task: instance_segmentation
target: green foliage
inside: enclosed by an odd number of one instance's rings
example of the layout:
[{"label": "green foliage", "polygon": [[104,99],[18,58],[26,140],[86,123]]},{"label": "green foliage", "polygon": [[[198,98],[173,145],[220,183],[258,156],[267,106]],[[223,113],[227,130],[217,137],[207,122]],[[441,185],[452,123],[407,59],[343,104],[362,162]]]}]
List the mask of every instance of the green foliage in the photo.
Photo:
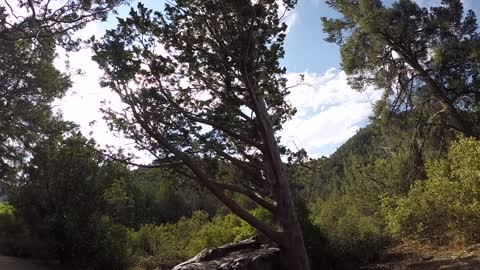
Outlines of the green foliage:
[{"label": "green foliage", "polygon": [[[105,20],[108,13],[117,6],[128,1],[120,0],[72,0],[70,4],[58,9],[54,8],[44,8],[51,3],[46,0],[31,1],[25,0],[20,0],[13,3],[7,3],[0,5],[0,39],[3,42],[12,42],[24,40],[33,41],[32,51],[42,46],[44,39],[54,39],[57,44],[69,50],[79,49],[79,41],[75,36],[76,31],[86,26],[87,23],[97,20]],[[15,6],[12,11],[10,5]],[[11,10],[10,14],[4,11]]]},{"label": "green foliage", "polygon": [[[192,238],[188,244],[187,249],[190,255],[194,255],[205,248],[217,247],[228,243],[235,242],[257,235],[258,233],[255,228],[249,225],[244,221],[232,214],[230,214],[223,216],[215,216],[211,222],[205,224],[198,230],[193,232],[191,236]],[[254,216],[261,220],[271,224],[272,222],[272,217],[270,213],[262,208],[258,208],[250,211]]]},{"label": "green foliage", "polygon": [[380,250],[386,245],[387,237],[383,229],[383,221],[379,213],[378,205],[375,204],[375,200],[367,200],[354,193],[347,193],[343,195],[332,194],[326,201],[319,201],[314,204],[312,208],[312,220],[326,236],[329,242],[335,251],[346,256],[351,256],[357,260],[367,260],[377,255]]},{"label": "green foliage", "polygon": [[[197,211],[189,218],[182,217],[178,222],[169,224],[169,223],[157,225],[151,224],[144,225],[137,231],[131,230],[129,233],[130,245],[137,262],[136,265],[138,269],[169,269],[173,266],[195,255],[203,249],[208,248],[217,247],[228,243],[235,242],[257,235],[259,233],[244,221],[232,214],[222,215],[218,215],[210,219],[207,213],[203,211]],[[265,210],[259,208],[250,211],[254,216],[266,222],[272,222],[272,216]]]},{"label": "green foliage", "polygon": [[11,205],[4,203],[0,203],[0,254],[14,255],[14,237],[16,237],[18,233],[18,230],[14,213],[14,209]]},{"label": "green foliage", "polygon": [[[422,8],[413,0],[400,0],[386,6],[381,0],[327,0],[328,4],[343,16],[339,18],[322,18],[324,30],[327,34],[327,41],[336,43],[341,47],[342,67],[348,75],[348,79],[353,88],[361,90],[368,86],[374,86],[384,91],[383,99],[377,105],[377,113],[381,111],[398,114],[410,113],[409,118],[417,124],[409,126],[408,132],[416,131],[414,136],[434,138],[439,131],[444,136],[452,133],[450,127],[469,136],[478,135],[479,105],[478,92],[480,58],[475,57],[479,52],[478,43],[480,39],[476,17],[473,11],[464,12],[461,0],[442,1],[441,5],[430,9]],[[383,113],[382,118],[389,117]]]},{"label": "green foliage", "polygon": [[[35,42],[25,40],[7,42],[0,39],[0,85],[0,95],[3,99],[0,103],[0,154],[2,158],[0,162],[0,179],[2,184],[16,185],[14,181],[18,179],[16,172],[21,167],[12,165],[25,164],[27,160],[27,156],[31,155],[31,147],[44,135],[49,133],[53,126],[61,126],[53,115],[50,104],[54,99],[62,97],[71,84],[67,75],[62,73],[54,67],[55,45],[51,40],[42,40],[42,46],[32,51]],[[3,11],[0,7],[0,19]]]},{"label": "green foliage", "polygon": [[301,225],[306,248],[309,256],[311,267],[313,269],[338,269],[348,269],[344,259],[331,248],[329,241],[320,227],[312,222],[312,213],[306,204],[304,199],[297,195],[295,197],[295,205],[299,221]]},{"label": "green foliage", "polygon": [[371,125],[359,130],[355,135],[342,145],[328,158],[324,157],[317,159],[311,160],[302,165],[298,165],[292,168],[290,178],[292,183],[299,188],[298,195],[303,198],[306,202],[312,202],[321,199],[325,199],[332,193],[344,190],[347,175],[350,174],[353,168],[352,164],[356,158],[359,164],[358,157],[362,157],[361,163],[365,164],[381,156],[376,151],[374,146],[384,142],[379,139],[379,133],[375,125]]},{"label": "green foliage", "polygon": [[[15,191],[12,201],[15,207],[15,212],[21,221],[22,227],[26,228],[26,237],[43,244],[41,248],[36,249],[49,251],[48,258],[59,259],[62,263],[73,267],[101,269],[105,266],[114,266],[115,270],[124,267],[126,243],[126,231],[112,222],[114,221],[102,216],[106,212],[107,198],[111,203],[117,194],[111,190],[118,186],[118,180],[129,174],[126,166],[119,166],[105,160],[94,148],[94,143],[87,140],[79,134],[73,134],[67,137],[62,134],[54,134],[36,145],[33,151],[34,155],[29,165],[24,172],[24,181]],[[104,196],[106,190],[111,191],[108,196]],[[117,213],[113,211],[112,216],[117,217]],[[38,256],[30,253],[24,255]]]},{"label": "green foliage", "polygon": [[360,131],[337,150],[331,157],[309,162],[295,172],[296,177],[303,178],[305,190],[300,190],[300,198],[306,194],[312,194],[307,201],[314,202],[309,205],[310,210],[309,217],[315,226],[320,230],[321,234],[313,237],[321,238],[323,234],[324,241],[331,250],[324,249],[324,254],[334,253],[345,259],[349,258],[355,262],[368,260],[377,256],[389,242],[389,236],[384,227],[385,223],[381,211],[381,194],[405,194],[413,181],[410,174],[413,168],[411,147],[409,141],[402,138],[401,129],[385,131],[382,126],[373,123]]},{"label": "green foliage", "polygon": [[412,239],[437,242],[445,242],[455,239],[470,241],[480,241],[478,230],[480,223],[480,142],[470,138],[462,138],[457,142],[452,144],[446,159],[430,162],[427,167],[428,180],[424,181],[417,181],[406,196],[384,197],[382,206],[389,232],[398,239]]},{"label": "green foliage", "polygon": [[[138,231],[130,231],[130,237],[132,252],[139,259],[140,264],[145,263],[150,264],[154,260],[156,265],[171,267],[177,263],[188,258],[190,254],[188,250],[188,246],[193,233],[209,222],[209,217],[205,212],[197,211],[189,218],[181,218],[177,223],[156,225],[152,224],[143,225]],[[151,257],[150,261],[144,259]]]},{"label": "green foliage", "polygon": [[124,224],[129,222],[130,218],[129,214],[132,210],[134,202],[127,192],[127,184],[124,178],[115,179],[111,185],[106,189],[102,195],[103,200],[104,200],[106,205],[107,211],[115,220]]},{"label": "green foliage", "polygon": [[0,202],[0,215],[9,215],[9,216],[13,215],[14,209],[14,207],[7,203]]},{"label": "green foliage", "polygon": [[88,244],[92,245],[91,248],[89,261],[85,265],[92,269],[117,269],[119,270],[126,269],[129,265],[133,263],[129,253],[128,236],[127,228],[122,225],[115,223],[112,219],[107,216],[101,216],[95,220],[91,225],[95,235],[94,238]]},{"label": "green foliage", "polygon": [[37,236],[31,234],[29,229],[23,221],[22,218],[17,215],[13,206],[5,203],[0,203],[0,254],[11,256],[26,256],[30,257],[33,256],[39,258],[50,258],[54,253],[49,249],[48,244]]},{"label": "green foliage", "polygon": [[[101,0],[89,5],[85,5],[86,1],[80,0],[71,1],[71,5],[67,5],[59,9],[44,8],[51,2],[46,0],[34,1],[19,0],[9,4],[8,2],[0,4],[0,71],[0,95],[2,99],[0,103],[0,170],[0,182],[6,186],[0,188],[7,189],[11,186],[15,186],[18,179],[18,171],[29,159],[33,147],[43,136],[47,136],[55,129],[59,129],[63,132],[67,132],[72,123],[65,123],[58,117],[53,116],[51,104],[55,99],[63,97],[66,92],[71,85],[69,74],[62,72],[55,67],[54,60],[57,56],[56,51],[58,45],[66,49],[78,48],[79,42],[74,36],[74,32],[82,28],[89,22],[99,19],[104,19],[109,11],[125,1],[121,0],[107,1]],[[10,4],[15,7],[11,9]]]},{"label": "green foliage", "polygon": [[129,222],[123,223],[132,228],[137,229],[143,224],[149,224],[172,223],[176,222],[183,216],[191,216],[193,212],[201,209],[213,216],[221,204],[210,194],[199,189],[197,184],[170,169],[139,169],[132,172],[130,178],[126,180],[125,191],[127,192],[126,196],[134,201],[132,207],[122,211],[130,213]]}]

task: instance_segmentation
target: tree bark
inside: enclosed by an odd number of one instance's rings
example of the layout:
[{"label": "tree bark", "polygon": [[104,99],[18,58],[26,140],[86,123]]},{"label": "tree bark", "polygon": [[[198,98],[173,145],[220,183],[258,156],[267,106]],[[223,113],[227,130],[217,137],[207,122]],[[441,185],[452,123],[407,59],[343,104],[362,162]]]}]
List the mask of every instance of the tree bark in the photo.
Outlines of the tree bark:
[{"label": "tree bark", "polygon": [[290,270],[310,270],[310,265],[308,255],[305,246],[301,227],[296,214],[295,208],[289,186],[288,179],[281,157],[277,141],[275,136],[273,127],[268,112],[265,101],[263,97],[256,97],[255,102],[260,129],[265,145],[265,157],[271,170],[269,173],[271,176],[273,184],[273,194],[278,206],[276,215],[283,230],[281,240],[277,244],[279,245],[282,261],[285,267]]},{"label": "tree bark", "polygon": [[279,232],[268,226],[253,216],[225,194],[223,188],[212,182],[206,174],[200,169],[183,153],[170,144],[167,139],[155,133],[151,127],[146,123],[138,113],[133,103],[130,104],[134,116],[148,134],[167,149],[186,165],[196,176],[196,180],[205,187],[228,208],[235,214],[261,232],[267,237],[278,245],[280,249],[282,265],[289,270],[310,270],[309,258],[305,246],[301,227],[296,214],[295,208],[289,186],[288,179],[281,157],[273,126],[267,110],[266,103],[263,97],[256,96],[253,91],[252,95],[255,101],[258,125],[264,144],[262,150],[265,156],[266,167],[269,169],[270,179],[273,183],[272,188],[273,197],[277,203],[275,215],[279,220],[282,230]]}]

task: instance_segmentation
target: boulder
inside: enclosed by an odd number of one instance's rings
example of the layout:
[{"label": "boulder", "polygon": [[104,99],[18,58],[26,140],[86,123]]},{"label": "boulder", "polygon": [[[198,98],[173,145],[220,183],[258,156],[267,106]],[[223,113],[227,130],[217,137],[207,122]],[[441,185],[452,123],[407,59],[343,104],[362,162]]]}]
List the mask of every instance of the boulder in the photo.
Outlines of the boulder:
[{"label": "boulder", "polygon": [[191,259],[180,264],[174,267],[172,270],[277,270],[281,269],[279,255],[279,249],[275,246],[271,244],[262,243],[254,237],[237,243],[229,244],[216,248],[204,250]]}]

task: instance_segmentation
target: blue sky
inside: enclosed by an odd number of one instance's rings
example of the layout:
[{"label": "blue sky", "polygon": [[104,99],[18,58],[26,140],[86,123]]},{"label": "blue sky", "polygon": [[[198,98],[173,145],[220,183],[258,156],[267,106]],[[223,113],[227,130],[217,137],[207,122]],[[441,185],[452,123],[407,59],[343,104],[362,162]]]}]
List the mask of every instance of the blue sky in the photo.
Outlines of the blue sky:
[{"label": "blue sky", "polygon": [[300,1],[295,11],[296,15],[295,21],[288,34],[285,46],[286,54],[284,63],[290,72],[302,72],[307,71],[319,73],[323,73],[332,68],[340,68],[340,56],[338,48],[335,44],[331,44],[324,41],[325,34],[322,31],[320,18],[324,16],[327,17],[334,17],[339,15],[335,11],[327,6],[323,0],[304,0]]},{"label": "blue sky", "polygon": [[[347,85],[346,76],[340,69],[340,57],[338,47],[323,40],[325,36],[322,31],[320,16],[333,17],[339,15],[327,6],[324,0],[299,0],[297,7],[287,18],[289,28],[285,46],[286,56],[282,63],[287,67],[287,77],[290,84],[294,84],[301,74],[305,74],[305,85],[292,89],[291,94],[288,99],[298,110],[297,115],[287,124],[281,134],[284,143],[293,148],[305,148],[311,157],[327,156],[334,152],[339,146],[356,133],[358,129],[368,124],[368,118],[371,114],[373,104],[381,94],[379,90],[369,89],[362,93],[355,92]],[[117,98],[107,89],[102,89],[97,85],[101,72],[90,59],[91,55],[91,50],[85,50],[69,56],[71,64],[74,68],[81,68],[85,74],[74,78],[74,85],[70,94],[58,102],[58,106],[66,119],[72,120],[80,124],[85,133],[90,133],[102,145],[107,144],[120,146],[127,148],[133,144],[125,140],[113,136],[109,134],[98,110],[101,100],[106,99],[113,106],[121,106]],[[106,29],[114,28],[116,20],[113,15],[107,22],[94,24],[87,27],[80,35],[87,37],[92,35],[101,36]],[[480,0],[464,0],[465,8],[472,8],[478,15],[480,8]],[[155,9],[163,9],[164,1],[141,1],[148,7]],[[415,0],[422,6],[438,5],[441,0]],[[129,7],[121,7],[118,16],[123,17],[128,13]],[[96,120],[97,124],[91,128],[88,124],[91,120]],[[395,0],[385,0],[385,4],[390,4]],[[136,5],[135,1],[132,6]]]}]

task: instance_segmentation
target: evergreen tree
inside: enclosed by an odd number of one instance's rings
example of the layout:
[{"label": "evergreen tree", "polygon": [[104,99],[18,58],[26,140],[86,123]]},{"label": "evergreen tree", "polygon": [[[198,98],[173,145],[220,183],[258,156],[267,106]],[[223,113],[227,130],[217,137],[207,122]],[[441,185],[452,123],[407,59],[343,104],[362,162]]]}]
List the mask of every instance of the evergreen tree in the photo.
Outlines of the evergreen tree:
[{"label": "evergreen tree", "polygon": [[0,5],[0,42],[24,40],[29,40],[38,44],[45,38],[54,38],[57,44],[69,49],[75,49],[79,43],[79,39],[74,39],[74,33],[85,26],[89,22],[97,20],[105,20],[109,12],[119,5],[126,2],[125,0],[68,0],[59,2],[46,0],[5,0]]},{"label": "evergreen tree", "polygon": [[124,1],[108,0],[95,1],[71,0],[59,3],[55,1],[20,0],[16,1],[5,0],[0,3],[0,189],[0,195],[5,187],[11,186],[13,180],[17,180],[18,173],[22,170],[38,140],[57,129],[68,131],[71,127],[71,123],[62,123],[60,117],[53,116],[51,104],[54,100],[63,96],[71,84],[68,74],[63,73],[55,68],[54,63],[56,46],[59,45],[68,50],[76,49],[80,40],[72,39],[74,32],[85,26],[88,22],[99,19],[105,19],[108,12]]},{"label": "evergreen tree", "polygon": [[443,0],[442,5],[428,9],[419,7],[413,0],[400,0],[389,6],[384,6],[381,0],[328,0],[328,4],[344,16],[338,19],[322,18],[324,30],[328,35],[327,41],[339,44],[341,48],[342,67],[349,76],[349,83],[356,89],[360,90],[367,86],[372,85],[384,90],[384,99],[378,104],[377,111],[387,110],[399,114],[411,112],[406,116],[413,120],[410,128],[415,138],[435,137],[439,135],[431,130],[455,131],[471,136],[480,136],[480,131],[477,124],[479,119],[480,86],[480,62],[479,51],[480,39],[475,14],[470,9],[465,15],[461,0]]},{"label": "evergreen tree", "polygon": [[[147,9],[141,3],[136,10],[132,10],[128,19],[120,19],[117,29],[108,31],[101,41],[95,44],[95,59],[104,71],[103,85],[115,91],[126,105],[126,109],[120,112],[106,109],[106,114],[114,129],[123,131],[126,136],[136,141],[139,148],[147,150],[157,158],[159,165],[163,163],[175,164],[179,172],[201,184],[233,212],[279,245],[285,265],[290,269],[310,269],[301,230],[295,211],[285,166],[281,158],[289,153],[279,143],[279,138],[276,133],[295,111],[285,101],[288,90],[285,86],[284,70],[278,62],[284,54],[283,46],[286,26],[282,21],[277,2],[264,0],[255,2],[240,0],[182,0],[167,5],[164,14]],[[230,198],[227,191],[242,194],[273,214],[279,226],[271,226],[258,219]],[[227,181],[213,173],[219,160],[230,163],[239,173]],[[283,0],[287,10],[294,8],[295,1]]]},{"label": "evergreen tree", "polygon": [[[16,215],[22,219],[27,227],[29,241],[36,240],[41,243],[40,247],[49,253],[47,258],[59,259],[64,265],[87,269],[124,269],[127,260],[126,231],[124,227],[112,221],[122,219],[123,212],[112,210],[108,207],[112,201],[116,201],[118,208],[124,206],[118,202],[123,199],[121,194],[115,194],[113,190],[118,182],[129,177],[130,173],[126,167],[107,160],[94,148],[95,144],[77,133],[69,135],[62,132],[58,132],[39,142],[32,151],[33,158],[22,174],[22,181],[11,199],[15,208]],[[108,211],[112,217],[107,216]]]}]

